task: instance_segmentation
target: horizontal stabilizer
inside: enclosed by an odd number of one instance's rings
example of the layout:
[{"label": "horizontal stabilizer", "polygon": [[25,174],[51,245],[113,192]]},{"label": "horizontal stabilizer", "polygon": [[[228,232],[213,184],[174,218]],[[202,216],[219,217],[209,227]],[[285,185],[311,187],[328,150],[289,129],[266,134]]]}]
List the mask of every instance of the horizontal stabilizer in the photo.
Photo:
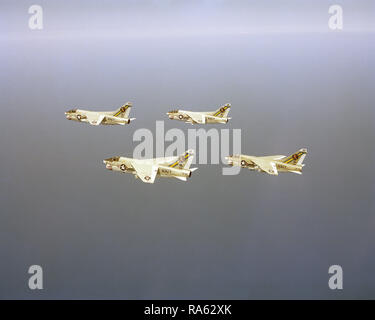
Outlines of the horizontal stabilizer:
[{"label": "horizontal stabilizer", "polygon": [[173,176],[178,179],[186,182],[187,180],[187,178],[185,177],[177,176]]},{"label": "horizontal stabilizer", "polygon": [[299,171],[289,171],[295,173],[302,175],[301,174],[303,173]]}]

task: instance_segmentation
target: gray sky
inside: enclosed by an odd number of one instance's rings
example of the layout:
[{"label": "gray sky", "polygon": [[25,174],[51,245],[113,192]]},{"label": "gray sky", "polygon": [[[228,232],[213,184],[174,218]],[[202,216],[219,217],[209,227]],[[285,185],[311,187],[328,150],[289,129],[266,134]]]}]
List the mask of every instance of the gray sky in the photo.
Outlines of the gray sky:
[{"label": "gray sky", "polygon": [[[193,2],[130,1],[126,2],[106,1],[105,5],[97,1],[39,1],[44,10],[44,30],[28,30],[28,8],[34,1],[2,1],[0,13],[1,70],[0,81],[2,116],[0,120],[1,161],[0,270],[0,298],[53,298],[196,299],[303,298],[375,298],[374,257],[374,118],[374,1],[339,1],[344,10],[344,31],[328,30],[328,1],[285,1],[283,6],[274,2],[215,1]],[[231,120],[226,127],[242,129],[242,149],[244,153],[258,155],[291,153],[302,147],[309,149],[303,175],[281,174],[276,177],[244,170],[238,176],[221,176],[221,165],[200,165],[187,184],[173,179],[158,179],[154,185],[146,185],[132,177],[105,170],[102,159],[115,155],[131,155],[134,147],[132,136],[137,128],[155,129],[155,120],[168,120],[164,113],[176,105],[189,109],[213,109],[225,102],[232,102]],[[125,127],[94,127],[67,121],[63,112],[70,108],[115,109],[127,101],[133,101],[132,115],[138,119]],[[28,266],[38,264],[43,267],[45,289],[37,293],[27,288]],[[337,292],[328,289],[328,267],[335,263],[344,268],[344,290]],[[185,131],[191,127],[179,122],[165,121],[165,129],[177,127]]]}]

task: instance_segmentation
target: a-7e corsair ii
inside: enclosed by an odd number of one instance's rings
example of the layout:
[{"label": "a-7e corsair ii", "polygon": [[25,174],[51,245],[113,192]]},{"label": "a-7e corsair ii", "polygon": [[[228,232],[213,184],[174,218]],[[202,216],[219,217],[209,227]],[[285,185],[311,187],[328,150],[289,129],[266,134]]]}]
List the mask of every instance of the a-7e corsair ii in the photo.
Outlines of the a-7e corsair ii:
[{"label": "a-7e corsair ii", "polygon": [[136,118],[129,118],[130,112],[133,105],[129,102],[128,102],[122,106],[114,111],[91,111],[79,109],[73,109],[66,112],[65,113],[67,119],[76,121],[80,122],[84,122],[88,123],[92,125],[123,125],[128,124]]},{"label": "a-7e corsair ii", "polygon": [[187,150],[184,154],[177,156],[159,158],[149,159],[138,159],[122,157],[113,157],[102,161],[105,163],[107,169],[126,173],[131,173],[135,175],[135,178],[139,178],[146,183],[154,183],[156,176],[165,177],[173,177],[187,182],[187,178],[191,176],[192,172],[199,168],[190,168],[194,155],[194,150]]},{"label": "a-7e corsair ii", "polygon": [[174,120],[178,120],[193,124],[219,123],[227,123],[230,118],[228,118],[228,114],[232,105],[228,103],[215,111],[201,112],[197,112],[182,110],[174,110],[167,112],[169,119]]},{"label": "a-7e corsair ii", "polygon": [[303,162],[305,158],[307,153],[307,149],[303,148],[288,157],[281,155],[259,157],[240,154],[230,156],[226,157],[229,165],[236,166],[240,166],[243,168],[247,168],[251,170],[256,170],[260,172],[265,172],[271,175],[278,175],[278,172],[293,172],[298,174],[302,174]]}]

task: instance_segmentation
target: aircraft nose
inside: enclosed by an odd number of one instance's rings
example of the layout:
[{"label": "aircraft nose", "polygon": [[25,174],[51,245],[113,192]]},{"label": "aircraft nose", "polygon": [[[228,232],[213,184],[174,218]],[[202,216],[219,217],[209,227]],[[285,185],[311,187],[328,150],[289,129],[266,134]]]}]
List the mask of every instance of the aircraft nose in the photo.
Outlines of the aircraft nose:
[{"label": "aircraft nose", "polygon": [[106,169],[111,170],[112,170],[112,165],[110,159],[105,159],[104,161],[103,159],[103,163],[106,165]]},{"label": "aircraft nose", "polygon": [[226,156],[225,159],[226,161],[227,159],[228,164],[233,164],[233,157],[231,154],[230,156]]},{"label": "aircraft nose", "polygon": [[103,162],[105,164],[111,164],[113,161],[113,159],[109,158],[108,159],[104,159]]},{"label": "aircraft nose", "polygon": [[103,162],[105,164],[109,164],[113,162],[113,159],[111,158],[107,158],[109,159],[104,159]]}]

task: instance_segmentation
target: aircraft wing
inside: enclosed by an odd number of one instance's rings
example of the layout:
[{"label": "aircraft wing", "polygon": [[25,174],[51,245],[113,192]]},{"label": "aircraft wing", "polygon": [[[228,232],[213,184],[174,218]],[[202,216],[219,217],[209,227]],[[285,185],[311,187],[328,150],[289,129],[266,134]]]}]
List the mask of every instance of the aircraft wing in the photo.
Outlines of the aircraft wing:
[{"label": "aircraft wing", "polygon": [[105,117],[106,116],[102,114],[98,116],[94,115],[87,115],[87,118],[88,122],[92,125],[100,125],[103,120]]},{"label": "aircraft wing", "polygon": [[132,165],[135,170],[137,175],[143,182],[148,183],[154,183],[155,178],[158,171],[158,166],[156,165],[149,164],[138,162],[132,162]]},{"label": "aircraft wing", "polygon": [[265,159],[270,160],[279,160],[283,158],[285,158],[285,156],[283,155],[274,155],[270,156],[266,156],[260,157],[265,160]]},{"label": "aircraft wing", "polygon": [[206,116],[204,114],[198,113],[188,113],[188,116],[194,121],[192,122],[198,123],[202,123],[203,125],[206,121]]},{"label": "aircraft wing", "polygon": [[271,175],[278,175],[278,170],[277,172],[276,164],[272,161],[258,157],[250,157],[251,161],[255,164],[262,170],[267,173]]}]

